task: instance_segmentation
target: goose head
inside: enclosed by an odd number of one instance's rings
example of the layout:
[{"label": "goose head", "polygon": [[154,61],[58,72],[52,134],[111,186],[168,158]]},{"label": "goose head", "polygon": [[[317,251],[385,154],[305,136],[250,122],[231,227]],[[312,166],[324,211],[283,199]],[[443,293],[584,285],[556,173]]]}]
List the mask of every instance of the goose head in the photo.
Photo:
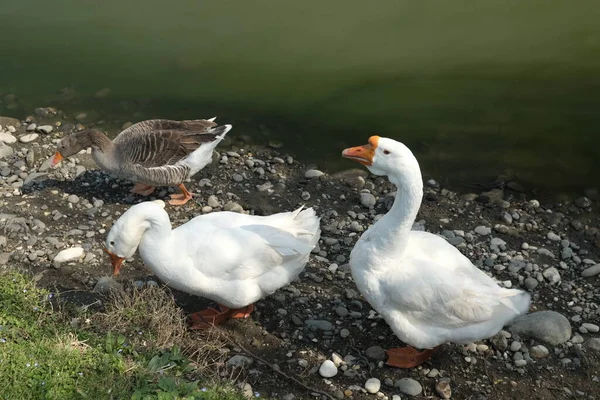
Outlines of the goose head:
[{"label": "goose head", "polygon": [[144,233],[155,221],[157,215],[166,214],[164,210],[165,204],[161,199],[155,201],[143,202],[133,206],[126,211],[113,225],[107,236],[104,250],[110,257],[113,268],[113,276],[119,275],[123,260],[133,257],[142,239]]},{"label": "goose head", "polygon": [[63,138],[58,142],[55,153],[49,164],[53,167],[59,163],[65,158],[67,158],[75,154],[84,149],[90,148],[93,144],[90,136],[97,131],[91,129],[78,132]]},{"label": "goose head", "polygon": [[401,143],[393,139],[376,136],[371,136],[365,145],[348,148],[342,151],[343,157],[356,161],[364,165],[375,175],[401,178],[402,176],[420,174],[419,166],[415,157],[408,147]]}]

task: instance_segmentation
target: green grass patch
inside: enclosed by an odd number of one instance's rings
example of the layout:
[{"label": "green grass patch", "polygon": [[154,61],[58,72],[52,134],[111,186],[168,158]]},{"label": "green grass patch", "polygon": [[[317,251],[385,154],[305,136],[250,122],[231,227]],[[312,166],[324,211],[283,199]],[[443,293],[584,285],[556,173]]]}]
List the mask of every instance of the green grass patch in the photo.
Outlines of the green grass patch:
[{"label": "green grass patch", "polygon": [[[77,329],[71,326],[66,315],[52,307],[49,293],[35,286],[25,276],[15,273],[0,275],[0,393],[0,399],[127,399],[138,400],[203,399],[236,400],[244,397],[230,386],[219,387],[203,385],[195,365],[184,356],[176,342],[160,349],[152,343],[152,339],[158,339],[162,345],[179,338],[177,333],[169,335],[157,334],[148,327],[148,339],[152,345],[141,346],[133,341],[125,328],[127,320],[117,320],[121,325],[121,329],[103,331],[92,325]],[[128,310],[124,314],[140,321],[139,314],[118,306],[116,310]],[[136,325],[133,330],[141,329]]]}]

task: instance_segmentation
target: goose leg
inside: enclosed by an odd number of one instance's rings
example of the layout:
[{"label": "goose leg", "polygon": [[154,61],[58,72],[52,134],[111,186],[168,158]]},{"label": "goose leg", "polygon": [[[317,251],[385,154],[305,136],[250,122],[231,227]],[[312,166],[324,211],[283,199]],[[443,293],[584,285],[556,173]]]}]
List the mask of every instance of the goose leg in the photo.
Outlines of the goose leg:
[{"label": "goose leg", "polygon": [[191,199],[192,199],[192,193],[191,193],[185,188],[184,184],[180,184],[178,185],[179,189],[183,192],[180,194],[174,194],[170,195],[171,199],[168,204],[175,205],[182,205],[186,203]]},{"label": "goose leg", "polygon": [[142,184],[136,183],[130,192],[132,193],[139,194],[145,196],[147,196],[154,192],[155,188],[155,186],[146,185]]},{"label": "goose leg", "polygon": [[398,368],[412,368],[421,364],[430,359],[435,352],[440,348],[438,346],[432,349],[428,349],[421,351],[419,351],[410,346],[399,348],[394,348],[385,351],[388,356],[388,360],[386,361],[386,365]]},{"label": "goose leg", "polygon": [[231,309],[223,305],[219,304],[219,309],[214,308],[210,308],[191,314],[190,317],[192,321],[191,329],[206,329],[220,324],[229,319],[248,318],[251,313],[254,309],[254,305],[252,304],[240,309]]}]

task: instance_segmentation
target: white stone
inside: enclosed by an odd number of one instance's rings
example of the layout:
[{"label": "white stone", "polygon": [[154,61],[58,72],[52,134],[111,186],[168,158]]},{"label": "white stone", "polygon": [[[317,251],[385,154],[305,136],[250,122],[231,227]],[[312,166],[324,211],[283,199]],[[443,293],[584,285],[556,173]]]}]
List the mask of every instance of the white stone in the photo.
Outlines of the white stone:
[{"label": "white stone", "polygon": [[554,241],[559,241],[561,240],[560,236],[553,232],[548,232],[547,237],[549,240]]},{"label": "white stone", "polygon": [[0,132],[0,141],[8,144],[15,143],[17,140],[14,136],[8,133],[4,132]]},{"label": "white stone", "polygon": [[12,147],[6,145],[2,142],[0,140],[0,160],[11,156],[14,152],[14,151],[12,148]]},{"label": "white stone", "polygon": [[584,328],[589,332],[595,333],[600,331],[600,327],[598,325],[590,323],[583,323],[582,326]]},{"label": "white stone", "polygon": [[79,259],[83,257],[85,253],[83,247],[74,247],[67,249],[63,250],[56,255],[53,260],[54,266],[59,265],[63,263]]},{"label": "white stone", "polygon": [[331,357],[332,360],[335,366],[338,367],[343,363],[343,359],[340,354],[334,353],[333,353]]},{"label": "white stone", "polygon": [[338,370],[333,361],[329,360],[325,360],[319,369],[319,373],[322,377],[329,378],[333,377],[338,374]]},{"label": "white stone", "polygon": [[545,277],[550,283],[554,284],[560,282],[561,280],[560,274],[558,270],[554,267],[551,267],[547,269],[543,272],[544,279]]},{"label": "white stone", "polygon": [[36,133],[30,133],[32,134],[27,134],[19,137],[19,141],[23,143],[28,143],[33,141],[37,139],[40,136]]},{"label": "white stone", "polygon": [[530,355],[535,358],[544,358],[548,356],[549,355],[549,351],[545,346],[541,345],[537,345],[530,348]]},{"label": "white stone", "polygon": [[371,193],[363,192],[364,193],[360,193],[360,200],[362,205],[367,208],[373,207],[376,203],[376,199]]},{"label": "white stone", "polygon": [[38,126],[37,129],[40,132],[47,134],[51,133],[53,131],[53,127],[50,125],[41,125],[43,126]]},{"label": "white stone", "polygon": [[584,340],[582,336],[578,334],[576,334],[570,339],[571,343],[575,344],[579,344],[584,342]]},{"label": "white stone", "polygon": [[373,394],[377,393],[381,387],[381,383],[379,379],[375,378],[371,378],[366,381],[366,382],[364,386],[367,392]]},{"label": "white stone", "polygon": [[305,173],[305,178],[310,179],[317,178],[324,175],[325,174],[321,171],[314,169],[310,169],[312,170],[307,170]]}]

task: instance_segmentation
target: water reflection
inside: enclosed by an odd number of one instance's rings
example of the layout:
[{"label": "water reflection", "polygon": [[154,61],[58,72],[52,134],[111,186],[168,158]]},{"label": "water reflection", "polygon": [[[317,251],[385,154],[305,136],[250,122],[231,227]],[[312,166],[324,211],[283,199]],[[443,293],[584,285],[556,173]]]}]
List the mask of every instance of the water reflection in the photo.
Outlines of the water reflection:
[{"label": "water reflection", "polygon": [[214,116],[236,125],[231,135],[248,135],[259,143],[275,138],[283,142],[288,150],[324,168],[338,169],[352,166],[338,156],[341,148],[362,142],[373,133],[394,137],[415,148],[427,174],[455,184],[488,181],[507,169],[522,182],[551,191],[575,189],[600,184],[600,137],[596,132],[600,122],[600,10],[593,1],[546,3],[491,0],[485,3],[428,1],[422,2],[378,1],[376,5],[350,1],[317,3],[294,1],[228,2],[182,1],[170,4],[154,0],[121,2],[110,0],[95,4],[76,0],[58,0],[54,2],[7,0],[0,9],[0,25],[6,34],[0,37],[0,72],[1,114],[23,117],[36,107],[54,105],[74,115],[86,113],[85,123],[101,121],[114,132],[124,121],[158,117],[177,119]]}]

